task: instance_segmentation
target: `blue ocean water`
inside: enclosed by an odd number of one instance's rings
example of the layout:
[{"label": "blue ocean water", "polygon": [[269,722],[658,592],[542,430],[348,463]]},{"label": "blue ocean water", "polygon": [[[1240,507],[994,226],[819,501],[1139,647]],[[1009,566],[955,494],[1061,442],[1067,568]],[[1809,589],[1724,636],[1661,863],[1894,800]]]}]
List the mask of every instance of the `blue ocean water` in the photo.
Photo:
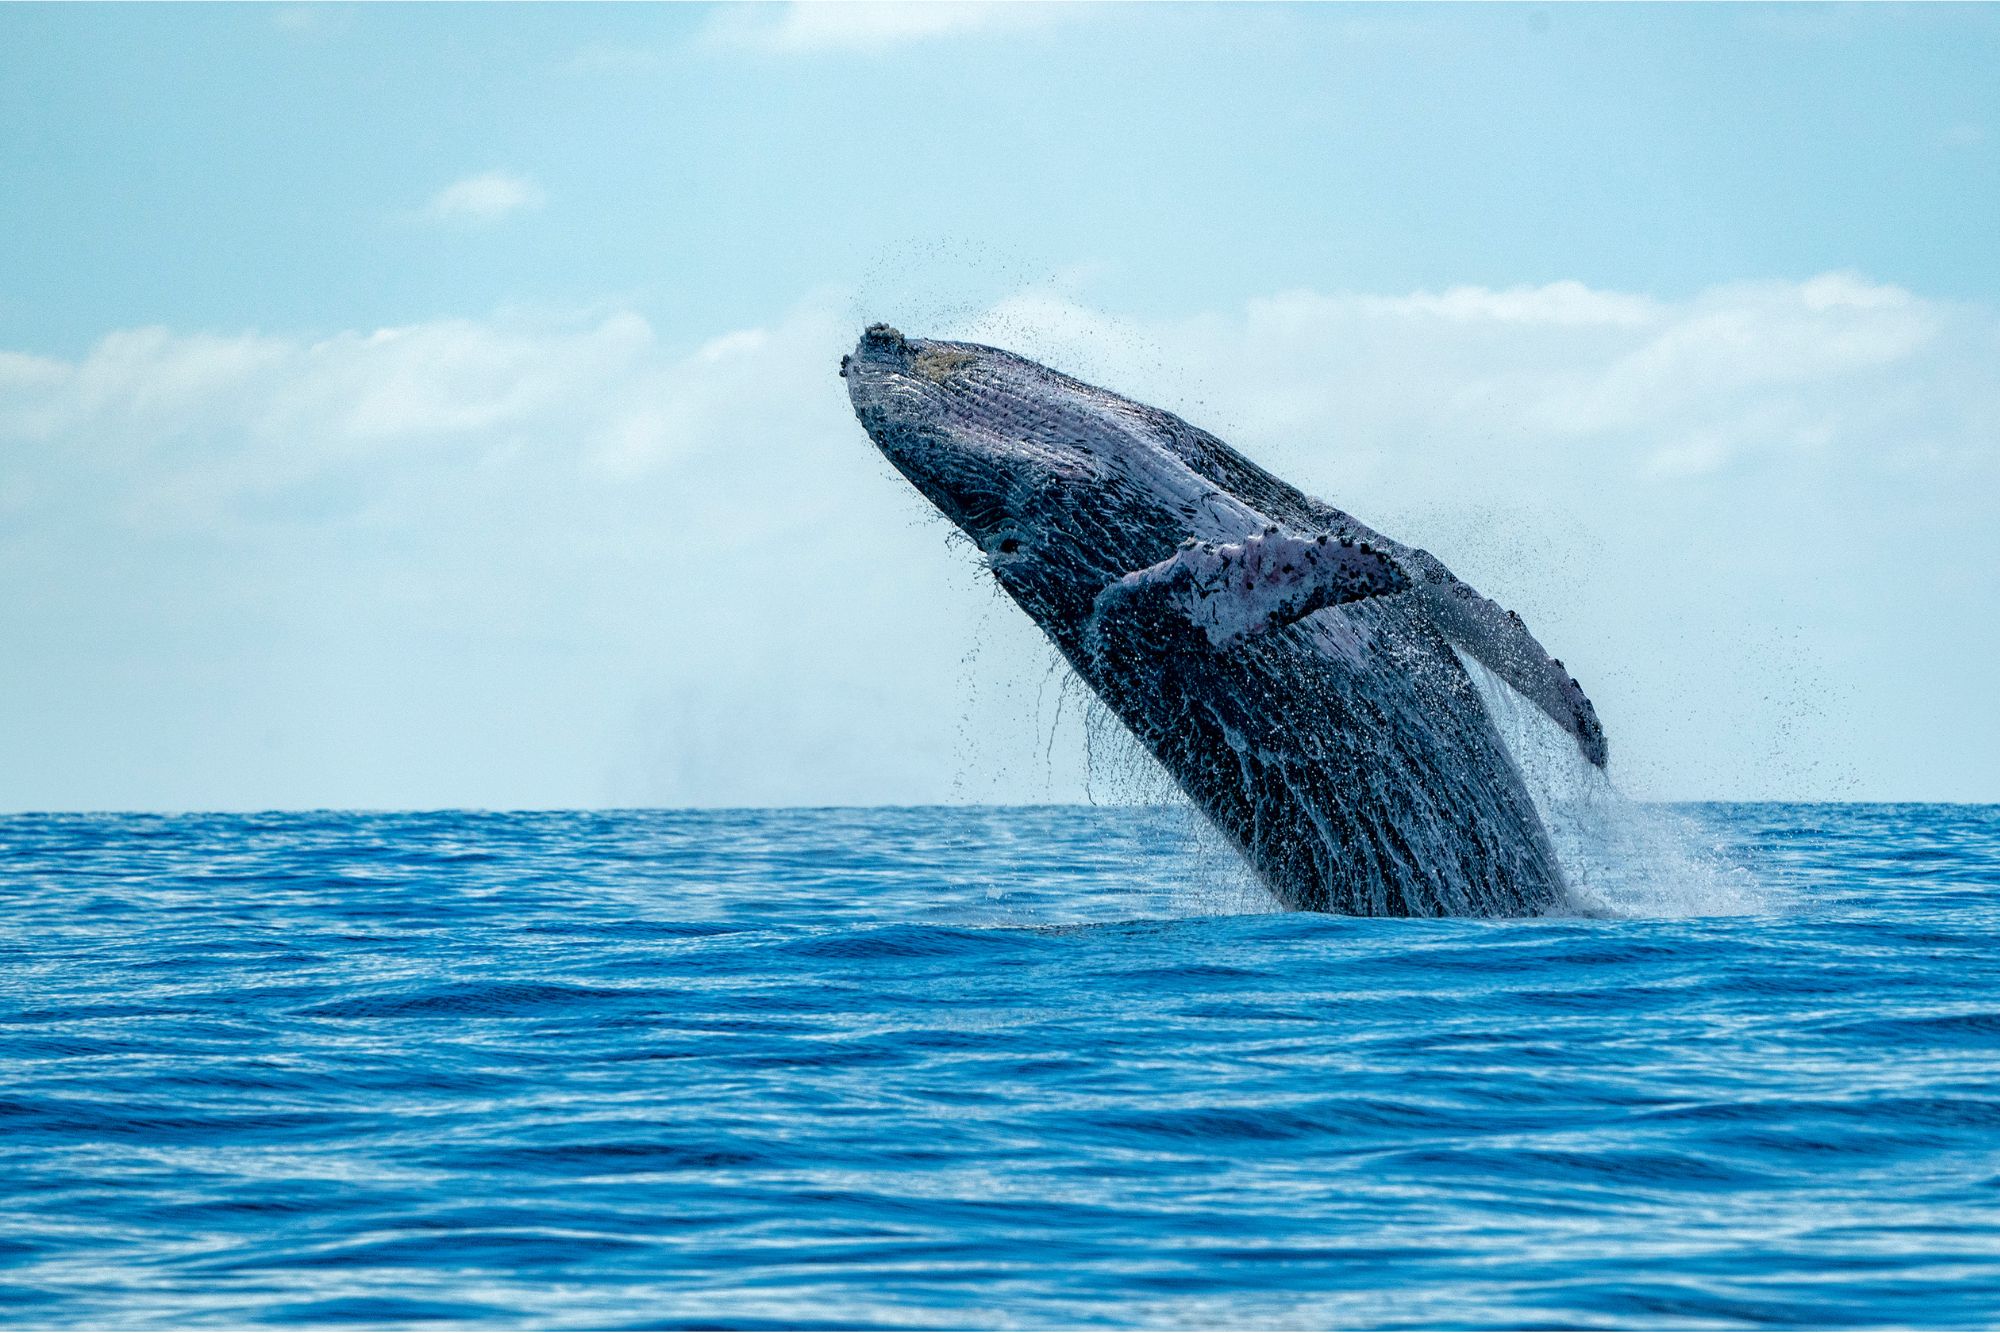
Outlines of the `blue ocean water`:
[{"label": "blue ocean water", "polygon": [[20,816],[1,819],[0,1304],[7,1326],[147,1328],[289,1324],[452,1327],[1179,1326],[1993,1326],[2000,1313],[2000,807],[1752,805],[1662,812],[1724,874],[1677,897],[1670,881],[1623,918],[1398,921],[1267,913],[1175,809],[1091,808],[699,812]]}]

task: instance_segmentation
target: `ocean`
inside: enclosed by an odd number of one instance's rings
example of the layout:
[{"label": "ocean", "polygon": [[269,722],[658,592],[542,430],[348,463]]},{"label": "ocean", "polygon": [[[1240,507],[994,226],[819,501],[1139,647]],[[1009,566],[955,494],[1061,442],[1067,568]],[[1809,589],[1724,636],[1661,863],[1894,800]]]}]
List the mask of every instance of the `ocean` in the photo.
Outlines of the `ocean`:
[{"label": "ocean", "polygon": [[656,1328],[881,1327],[1970,1327],[2000,1321],[2000,806],[1706,805],[1646,808],[1649,833],[1622,845],[1650,868],[1600,892],[1596,915],[1517,920],[1379,920],[1277,912],[1180,807],[227,815],[40,815],[0,817],[0,1323],[31,1328],[269,1326]]}]

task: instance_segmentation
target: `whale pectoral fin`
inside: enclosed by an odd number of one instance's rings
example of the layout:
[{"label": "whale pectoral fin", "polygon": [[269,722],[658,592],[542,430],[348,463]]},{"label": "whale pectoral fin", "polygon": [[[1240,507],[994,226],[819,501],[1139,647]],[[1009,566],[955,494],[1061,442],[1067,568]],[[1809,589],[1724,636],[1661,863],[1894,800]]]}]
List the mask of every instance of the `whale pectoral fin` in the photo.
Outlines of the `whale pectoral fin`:
[{"label": "whale pectoral fin", "polygon": [[1603,729],[1579,683],[1534,639],[1519,616],[1484,597],[1452,575],[1426,552],[1415,552],[1415,561],[1423,569],[1426,581],[1419,585],[1424,605],[1433,625],[1453,644],[1482,663],[1571,734],[1585,757],[1600,769],[1607,765],[1608,749]]},{"label": "whale pectoral fin", "polygon": [[1100,639],[1106,631],[1145,629],[1221,651],[1296,621],[1320,609],[1374,596],[1405,591],[1411,584],[1400,568],[1383,553],[1328,537],[1301,539],[1269,533],[1234,544],[1188,545],[1162,563],[1126,575],[1099,593],[1092,632]]}]

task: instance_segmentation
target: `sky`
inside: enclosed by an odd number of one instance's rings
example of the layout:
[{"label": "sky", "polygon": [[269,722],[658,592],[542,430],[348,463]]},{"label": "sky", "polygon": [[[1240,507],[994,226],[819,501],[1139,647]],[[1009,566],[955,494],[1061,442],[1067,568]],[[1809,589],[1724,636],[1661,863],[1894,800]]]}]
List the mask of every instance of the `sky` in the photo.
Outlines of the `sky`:
[{"label": "sky", "polygon": [[1128,799],[1145,784],[1079,686],[855,425],[835,368],[866,322],[999,344],[1179,413],[1515,607],[1596,701],[1620,786],[1646,799],[2000,800],[2000,250],[2000,9],[1984,6],[246,6],[0,5],[0,810],[834,805]]}]

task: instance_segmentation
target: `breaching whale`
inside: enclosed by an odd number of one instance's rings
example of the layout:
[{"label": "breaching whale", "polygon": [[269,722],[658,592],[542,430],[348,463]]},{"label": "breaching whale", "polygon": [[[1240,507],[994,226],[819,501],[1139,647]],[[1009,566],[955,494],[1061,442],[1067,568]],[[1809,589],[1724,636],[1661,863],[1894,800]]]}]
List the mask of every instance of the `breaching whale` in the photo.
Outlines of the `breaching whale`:
[{"label": "breaching whale", "polygon": [[1564,881],[1549,835],[1460,655],[1481,665],[1560,726],[1592,765],[1605,765],[1605,736],[1581,687],[1532,637],[1519,617],[1477,594],[1427,552],[1403,546],[1263,470],[1218,439],[1171,414],[1089,385],[1004,350],[968,343],[914,339],[877,323],[840,364],[858,420],[889,461],[978,546],[997,581],[1289,908],[1380,916],[1537,914],[1563,902]]}]

